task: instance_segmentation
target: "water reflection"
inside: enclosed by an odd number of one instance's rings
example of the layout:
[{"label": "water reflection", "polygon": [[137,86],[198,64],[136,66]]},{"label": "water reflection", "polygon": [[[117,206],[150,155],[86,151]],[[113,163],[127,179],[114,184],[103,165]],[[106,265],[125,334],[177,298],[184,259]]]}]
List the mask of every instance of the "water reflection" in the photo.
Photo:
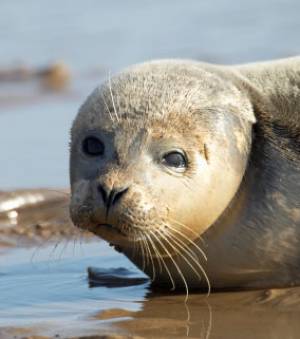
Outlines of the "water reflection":
[{"label": "water reflection", "polygon": [[97,287],[103,287],[112,288],[134,286],[146,284],[148,287],[149,283],[149,278],[139,277],[136,271],[131,271],[123,267],[106,269],[89,267],[88,270],[88,279],[90,288]]},{"label": "water reflection", "polygon": [[57,247],[53,255],[53,245],[39,249],[30,263],[32,255],[36,249],[16,249],[4,252],[0,257],[0,332],[5,327],[25,327],[30,333],[54,336],[58,333],[62,336],[96,335],[111,334],[135,335],[150,338],[156,337],[171,338],[220,338],[253,338],[255,332],[255,338],[297,338],[300,328],[299,320],[300,310],[300,288],[291,288],[278,290],[218,293],[213,293],[207,298],[205,294],[191,293],[186,304],[184,294],[162,291],[152,290],[148,279],[123,256],[102,242],[97,241],[83,244],[82,248],[77,244],[74,252],[73,246],[66,247],[60,259],[63,245]]},{"label": "water reflection", "polygon": [[300,328],[299,319],[299,306],[295,307],[299,302],[300,290],[298,288],[284,290],[279,292],[275,291],[272,297],[268,296],[270,292],[260,291],[229,293],[221,293],[213,294],[208,298],[196,294],[190,295],[188,303],[184,304],[182,296],[148,296],[147,301],[143,302],[143,308],[132,315],[133,319],[119,322],[117,326],[133,334],[148,337],[160,337],[173,338],[177,337],[202,338],[269,338],[298,338]]}]

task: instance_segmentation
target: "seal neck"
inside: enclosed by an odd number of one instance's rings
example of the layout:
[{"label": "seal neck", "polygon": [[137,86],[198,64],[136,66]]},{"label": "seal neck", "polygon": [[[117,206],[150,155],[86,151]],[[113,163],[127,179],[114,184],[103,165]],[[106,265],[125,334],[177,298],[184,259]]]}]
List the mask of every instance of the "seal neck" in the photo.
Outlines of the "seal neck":
[{"label": "seal neck", "polygon": [[[254,140],[247,169],[239,190],[229,206],[215,224],[208,229],[203,235],[203,239],[209,244],[207,251],[208,263],[207,268],[209,277],[215,282],[215,286],[222,288],[227,287],[275,287],[286,286],[291,283],[300,282],[299,248],[296,240],[300,235],[300,215],[299,200],[300,184],[299,180],[300,172],[299,162],[294,161],[271,140],[267,137],[265,132],[257,125],[254,130]],[[222,257],[222,262],[218,259]]]}]

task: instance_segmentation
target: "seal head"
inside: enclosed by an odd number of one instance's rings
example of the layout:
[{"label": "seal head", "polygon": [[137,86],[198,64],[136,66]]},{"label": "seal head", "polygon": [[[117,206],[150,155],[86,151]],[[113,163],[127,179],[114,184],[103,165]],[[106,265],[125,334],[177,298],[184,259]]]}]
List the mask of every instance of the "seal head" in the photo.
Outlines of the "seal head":
[{"label": "seal head", "polygon": [[[247,96],[230,82],[198,63],[168,60],[134,66],[115,76],[95,90],[81,107],[72,127],[70,169],[72,199],[70,209],[72,219],[75,225],[93,232],[114,245],[155,280],[172,283],[176,280],[182,280],[182,255],[185,259],[184,264],[204,277],[204,273],[189,256],[201,255],[197,262],[205,261],[205,254],[194,242],[215,222],[229,205],[238,190],[246,168],[251,145],[252,126],[255,121],[252,106]],[[165,263],[172,260],[173,274]]]}]

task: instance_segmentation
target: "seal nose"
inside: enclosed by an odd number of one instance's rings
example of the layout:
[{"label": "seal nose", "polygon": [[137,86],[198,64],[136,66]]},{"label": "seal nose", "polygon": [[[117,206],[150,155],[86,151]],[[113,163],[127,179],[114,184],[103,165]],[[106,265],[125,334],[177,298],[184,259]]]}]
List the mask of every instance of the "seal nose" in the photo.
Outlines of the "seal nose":
[{"label": "seal nose", "polygon": [[130,188],[126,187],[114,187],[110,190],[104,187],[103,185],[99,184],[98,186],[98,190],[102,197],[103,201],[106,206],[107,210],[107,214],[110,207],[118,202],[121,198],[128,190]]}]

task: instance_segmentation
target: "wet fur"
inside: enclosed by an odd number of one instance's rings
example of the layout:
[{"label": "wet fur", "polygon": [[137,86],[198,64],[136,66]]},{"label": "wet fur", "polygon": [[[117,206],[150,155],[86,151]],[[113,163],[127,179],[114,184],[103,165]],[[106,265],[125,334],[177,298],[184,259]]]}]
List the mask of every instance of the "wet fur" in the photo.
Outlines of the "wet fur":
[{"label": "wet fur", "polygon": [[[227,278],[218,279],[218,265],[211,263],[214,268],[214,273],[209,270],[210,263],[207,267],[209,276],[218,280],[215,288],[288,286],[300,283],[300,103],[300,58],[293,58],[274,62],[240,66],[234,69],[240,85],[247,91],[252,103],[257,122],[253,128],[253,145],[249,157],[249,164],[239,191],[237,195],[227,210],[214,226],[209,229],[204,236],[209,244],[208,254],[209,258],[222,257],[222,268],[226,268],[228,274]],[[232,286],[235,275],[236,284]]]},{"label": "wet fur", "polygon": [[[201,236],[206,244],[204,249],[208,260],[197,258],[207,273],[213,288],[217,289],[247,288],[285,286],[300,283],[300,125],[300,57],[273,62],[236,66],[219,66],[189,61],[158,61],[138,66],[134,66],[120,75],[119,82],[109,81],[110,85],[96,90],[82,107],[72,129],[73,145],[78,137],[78,130],[98,128],[95,118],[99,111],[106,110],[107,120],[102,120],[103,124],[121,120],[123,131],[132,137],[124,138],[129,142],[121,147],[118,160],[120,164],[132,159],[129,155],[140,145],[142,136],[136,133],[140,121],[143,128],[157,130],[158,140],[171,130],[194,135],[195,140],[199,137],[199,148],[209,163],[211,155],[209,147],[201,140],[201,133],[209,130],[215,138],[220,137],[221,125],[227,128],[223,137],[224,148],[229,147],[236,132],[236,154],[231,154],[232,166],[235,172],[243,177],[237,192],[222,214]],[[204,278],[199,282],[185,260],[179,257],[177,262],[190,288],[207,288],[207,282]],[[153,262],[144,263],[150,247],[140,248],[144,255],[136,257],[133,245],[123,252],[150,276],[153,272]],[[165,259],[177,288],[184,287],[184,282],[170,257]],[[72,211],[75,224],[86,223],[90,212],[87,208],[86,215],[74,205]],[[172,279],[166,274],[161,275],[157,269],[155,282],[160,285],[170,285]],[[151,69],[162,75],[152,81],[161,82],[162,86],[142,87],[146,84],[151,84]],[[217,117],[225,116],[220,125],[212,125],[208,117],[210,112]],[[72,160],[71,152],[71,183],[79,170]],[[194,86],[196,90],[193,95],[187,96],[183,89]],[[139,74],[141,69],[149,77],[147,81]],[[178,114],[184,105],[187,112],[185,116]],[[104,98],[104,104],[99,105],[99,94]],[[193,128],[198,118],[201,129]],[[150,112],[147,117],[149,124],[145,120],[145,112]],[[155,228],[155,218],[150,225]],[[203,242],[199,240],[197,244],[203,246]],[[164,87],[166,83],[174,86]],[[192,239],[192,234],[187,232]]]}]

